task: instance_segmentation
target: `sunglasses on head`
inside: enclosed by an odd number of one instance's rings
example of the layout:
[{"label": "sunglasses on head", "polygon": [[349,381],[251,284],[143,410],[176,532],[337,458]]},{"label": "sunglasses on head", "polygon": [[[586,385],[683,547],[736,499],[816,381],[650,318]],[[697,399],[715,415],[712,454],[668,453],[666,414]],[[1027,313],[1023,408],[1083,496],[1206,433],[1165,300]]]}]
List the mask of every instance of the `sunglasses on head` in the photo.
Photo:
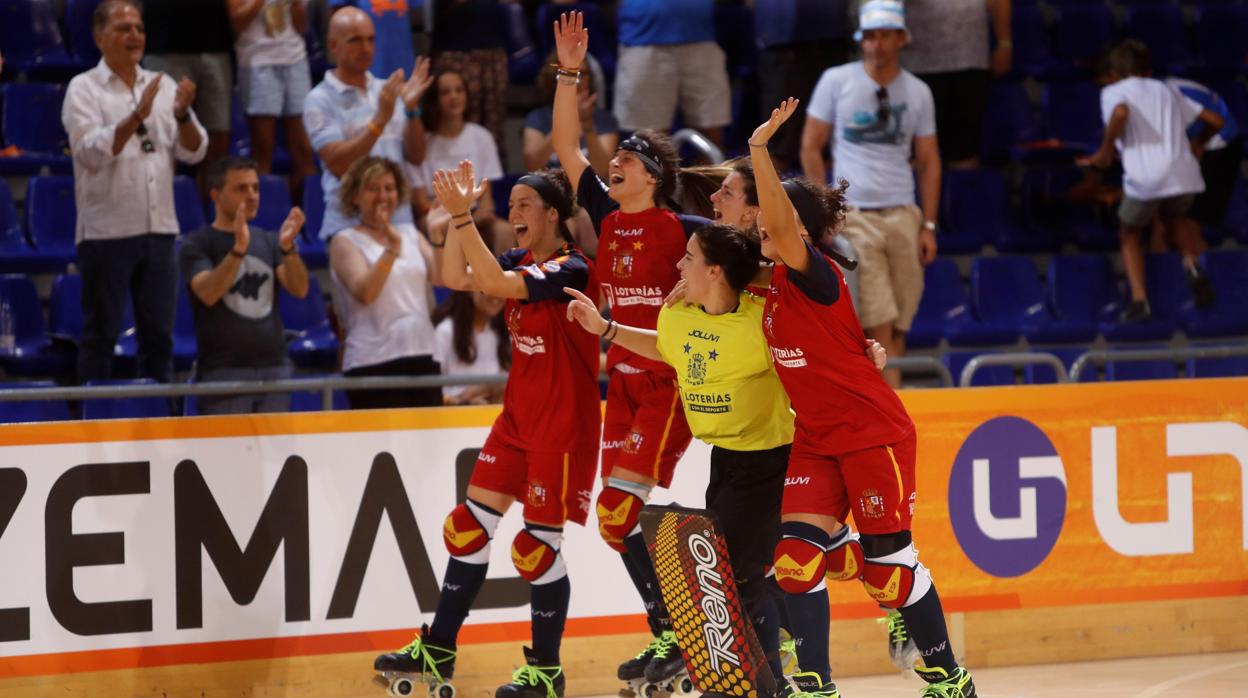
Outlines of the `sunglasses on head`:
[{"label": "sunglasses on head", "polygon": [[875,94],[877,101],[877,119],[880,123],[889,121],[891,114],[891,107],[888,93],[886,88],[880,87]]}]

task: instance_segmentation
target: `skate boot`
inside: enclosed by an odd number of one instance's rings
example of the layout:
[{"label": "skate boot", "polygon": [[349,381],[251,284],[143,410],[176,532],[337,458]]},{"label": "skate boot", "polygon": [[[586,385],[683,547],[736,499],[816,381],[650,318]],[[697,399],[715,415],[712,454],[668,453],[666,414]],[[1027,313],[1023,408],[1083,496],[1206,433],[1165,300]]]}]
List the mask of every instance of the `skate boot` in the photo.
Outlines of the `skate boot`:
[{"label": "skate boot", "polygon": [[[653,656],[645,669],[645,680],[658,692],[662,692],[670,695],[685,696],[693,692],[694,688],[692,680],[689,676],[674,632],[669,630],[662,633],[656,640]],[[650,698],[653,692],[645,697]]]},{"label": "skate boot", "polygon": [[496,689],[495,698],[562,698],[565,687],[565,677],[561,666],[558,661],[546,662],[539,659],[529,647],[523,647],[526,663],[513,672],[511,682]]},{"label": "skate boot", "polygon": [[925,681],[929,684],[919,695],[923,698],[976,698],[977,694],[972,678],[968,671],[962,667],[958,667],[950,674],[940,667],[926,668],[914,667],[914,671]]},{"label": "skate boot", "polygon": [[921,655],[912,638],[910,637],[904,621],[900,613],[895,610],[889,610],[885,618],[877,619],[877,623],[886,625],[888,633],[888,651],[890,659],[903,673],[913,669],[920,659]]},{"label": "skate boot", "polygon": [[799,672],[799,668],[798,659],[796,651],[796,641],[786,629],[780,628],[780,642],[779,646],[780,660],[784,677],[787,679],[793,676]]},{"label": "skate boot", "polygon": [[428,643],[428,625],[421,627],[421,633],[409,645],[395,652],[380,655],[375,659],[374,668],[379,674],[373,681],[386,687],[390,696],[414,696],[417,685],[424,683],[429,698],[455,698],[455,687],[449,682],[453,675],[456,652],[454,647],[444,647]]},{"label": "skate boot", "polygon": [[650,643],[636,656],[622,663],[617,670],[617,677],[627,685],[619,691],[620,698],[643,698],[653,692],[652,688],[647,692],[647,686],[653,686],[645,679],[645,669],[653,658],[656,650],[662,642],[661,635],[653,637]]},{"label": "skate boot", "polygon": [[781,698],[840,698],[839,691],[833,682],[823,683],[819,674],[812,672],[798,672],[790,677],[781,690]]}]

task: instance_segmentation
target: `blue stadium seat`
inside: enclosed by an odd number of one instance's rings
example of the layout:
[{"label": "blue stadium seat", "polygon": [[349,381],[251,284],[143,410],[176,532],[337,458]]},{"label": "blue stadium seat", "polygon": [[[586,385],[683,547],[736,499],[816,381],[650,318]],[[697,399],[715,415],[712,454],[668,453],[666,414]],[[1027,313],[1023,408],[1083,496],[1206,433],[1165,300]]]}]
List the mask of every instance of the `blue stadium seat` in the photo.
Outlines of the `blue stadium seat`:
[{"label": "blue stadium seat", "polygon": [[182,175],[174,176],[174,192],[175,208],[181,233],[190,233],[202,228],[207,224],[204,212],[195,183],[190,177]]},{"label": "blue stadium seat", "polygon": [[944,173],[941,190],[940,216],[941,222],[937,232],[938,250],[943,253],[976,253],[992,235],[995,220],[990,217],[980,215],[980,207],[987,198],[996,197],[997,201],[987,204],[995,210],[1005,207],[1002,200],[1008,195],[1003,186],[999,187],[994,186],[1001,174],[992,170],[983,169],[979,170],[949,170]]},{"label": "blue stadium seat", "polygon": [[[169,399],[165,397],[129,397],[127,398],[98,398],[82,401],[82,418],[88,420],[105,419],[151,418],[166,417],[171,415]],[[91,386],[108,385],[112,386],[156,384],[151,378],[139,378],[135,379],[88,380],[84,385]]]},{"label": "blue stadium seat", "polygon": [[278,175],[260,175],[260,202],[258,214],[252,224],[253,226],[277,233],[292,207],[289,185],[286,177]]},{"label": "blue stadium seat", "polygon": [[1064,145],[1074,150],[1090,153],[1099,147],[1104,131],[1100,109],[1099,88],[1093,82],[1052,82],[1045,85],[1042,94],[1042,108],[1047,136],[1059,140]]},{"label": "blue stadium seat", "polygon": [[[1053,367],[1043,364],[1031,364],[1023,367],[1023,382],[1027,384],[1052,384],[1057,382],[1057,375]],[[1079,347],[1075,348],[1033,348],[1032,351],[1051,354],[1057,357],[1066,368],[1068,375],[1076,360],[1087,351],[1087,347]],[[1096,371],[1085,371],[1080,382],[1097,382]]]},{"label": "blue stadium seat", "polygon": [[1238,4],[1206,1],[1197,6],[1195,17],[1195,43],[1198,54],[1206,68],[1231,74],[1242,72],[1248,59],[1248,7]]},{"label": "blue stadium seat", "polygon": [[590,30],[593,39],[590,43],[590,53],[600,64],[608,83],[613,83],[617,60],[617,39],[615,23],[606,18],[600,5],[596,2],[576,2],[565,4],[546,2],[538,7],[536,17],[536,37],[539,50],[539,60],[543,60],[554,50],[554,39],[553,26],[558,19],[561,13],[577,11],[584,13],[584,23],[586,28]]},{"label": "blue stadium seat", "polygon": [[319,173],[305,177],[302,200],[302,206],[305,216],[305,225],[300,234],[300,254],[307,266],[312,269],[323,269],[328,267],[328,252],[326,244],[319,236],[325,209],[324,196]]},{"label": "blue stadium seat", "polygon": [[1173,253],[1153,253],[1145,256],[1145,275],[1146,291],[1152,314],[1148,321],[1125,325],[1110,320],[1101,324],[1101,332],[1108,341],[1148,341],[1169,339],[1180,323],[1181,308],[1192,303],[1192,298],[1179,257]]},{"label": "blue stadium seat", "polygon": [[19,218],[8,186],[0,186],[0,273],[35,273],[43,270],[32,258],[33,251],[28,242]]},{"label": "blue stadium seat", "polygon": [[187,283],[179,283],[173,331],[173,360],[175,371],[186,371],[191,369],[197,357],[198,352],[193,313],[189,298],[189,289]]},{"label": "blue stadium seat", "polygon": [[1069,327],[1088,328],[1093,338],[1101,322],[1111,319],[1119,297],[1117,283],[1109,259],[1102,255],[1057,255],[1050,259],[1046,272],[1046,284],[1047,304],[1057,321]]},{"label": "blue stadium seat", "polygon": [[0,274],[0,306],[8,304],[12,319],[15,344],[11,352],[0,355],[0,364],[10,375],[27,376],[50,376],[59,374],[70,369],[72,356],[51,344],[42,307],[34,282],[24,274]]},{"label": "blue stadium seat", "polygon": [[60,85],[40,83],[9,83],[0,88],[3,96],[3,121],[0,131],[4,134],[5,144],[20,148],[21,154],[14,157],[0,158],[0,175],[34,175],[46,170],[54,174],[71,174],[72,162],[68,154],[68,137],[62,125],[61,112],[65,89]]},{"label": "blue stadium seat", "polygon": [[1042,10],[1033,3],[1013,7],[1011,16],[1012,32],[1014,48],[1011,76],[1017,78],[1026,76],[1039,77],[1046,77],[1056,69],[1056,65]]},{"label": "blue stadium seat", "polygon": [[1011,205],[1008,185],[1004,173],[990,170],[981,170],[974,176],[975,184],[969,198],[963,201],[961,207],[961,216],[971,225],[970,220],[978,221],[983,228],[981,235],[1001,252],[1044,252],[1057,251],[1060,245],[1059,240],[1054,231],[1041,227],[1025,225],[1018,210]]},{"label": "blue stadium seat", "polygon": [[495,207],[496,216],[501,219],[506,219],[509,214],[509,204],[510,192],[512,188],[521,175],[517,174],[505,174],[501,177],[490,181],[490,192],[492,196]]},{"label": "blue stadium seat", "polygon": [[37,176],[28,181],[25,200],[26,226],[34,248],[32,258],[54,270],[62,270],[76,258],[75,239],[76,211],[73,178],[69,176]]},{"label": "blue stadium seat", "polygon": [[1184,328],[1188,336],[1197,338],[1214,337],[1223,337],[1248,334],[1248,250],[1217,250],[1204,253],[1202,262],[1218,295],[1214,305],[1206,309],[1187,308],[1184,313]]},{"label": "blue stadium seat", "polygon": [[315,277],[310,275],[308,292],[304,299],[296,299],[283,289],[279,289],[278,302],[284,328],[290,340],[288,344],[288,353],[296,365],[303,368],[332,369],[337,365],[339,343],[329,323],[322,291]]},{"label": "blue stadium seat", "polygon": [[[1170,379],[1179,377],[1178,369],[1175,360],[1160,360],[1126,361],[1107,361],[1105,368],[1105,381],[1124,381]],[[1111,348],[1115,349],[1126,349],[1163,348],[1158,346],[1145,347],[1137,345]]]},{"label": "blue stadium seat", "polygon": [[525,16],[523,6],[517,3],[497,3],[495,6],[508,54],[508,67],[509,81],[513,84],[532,84],[541,69],[544,56],[539,56]]},{"label": "blue stadium seat", "polygon": [[1024,226],[1031,230],[1042,231],[1052,236],[1075,243],[1083,250],[1107,251],[1117,249],[1119,241],[1112,208],[1075,200],[1071,195],[1084,181],[1084,172],[1075,165],[1030,166],[1024,171],[1022,183],[1022,218]]},{"label": "blue stadium seat", "polygon": [[82,286],[81,277],[77,274],[59,274],[54,278],[49,297],[49,335],[54,338],[71,342],[76,344],[81,336],[83,321],[81,301]]},{"label": "blue stadium seat", "polygon": [[[310,391],[291,392],[290,412],[309,412],[322,411],[322,397],[320,392]],[[332,392],[331,403],[333,411],[350,410],[345,391],[337,390]]]},{"label": "blue stadium seat", "polygon": [[1050,311],[1045,302],[1037,271],[1031,259],[1023,256],[977,257],[972,263],[970,276],[971,300],[978,317],[988,326],[1016,334],[1022,333],[1030,342],[1054,343],[1087,341],[1095,337],[1095,327],[1088,323],[1066,323],[1058,320]]},{"label": "blue stadium seat", "polygon": [[[971,387],[984,386],[1014,385],[1016,381],[1013,367],[1007,366],[986,366],[976,370],[971,382]],[[974,357],[985,354],[1000,354],[1000,351],[949,351],[942,356],[942,360],[951,372],[955,386],[960,385],[961,373],[968,362]]]},{"label": "blue stadium seat", "polygon": [[1183,10],[1177,5],[1159,2],[1129,4],[1126,8],[1124,36],[1137,39],[1148,45],[1152,53],[1152,63],[1156,74],[1161,75],[1182,72],[1192,58],[1191,43],[1186,31]]},{"label": "blue stadium seat", "polygon": [[1023,82],[1018,81],[995,81],[991,84],[989,99],[985,111],[981,145],[981,159],[988,166],[1003,166],[1012,158],[1012,150],[1018,145],[1038,141],[1041,137],[1041,132]]},{"label": "blue stadium seat", "polygon": [[[55,421],[65,421],[69,419],[68,403],[62,399],[52,399],[48,400],[25,400],[0,402],[0,423],[21,423]],[[56,388],[56,383],[50,379],[37,381],[0,383],[0,389],[51,388]]]},{"label": "blue stadium seat", "polygon": [[55,3],[50,0],[0,0],[0,45],[4,53],[6,73],[14,75],[25,73],[29,79],[36,80],[47,79],[55,81],[66,81],[83,67],[71,59],[64,47],[57,21]]},{"label": "blue stadium seat", "polygon": [[944,335],[945,318],[948,313],[969,314],[969,308],[960,273],[954,260],[946,258],[938,258],[924,269],[925,279],[924,292],[910,331],[906,336],[907,346],[913,348],[933,347],[939,344]]},{"label": "blue stadium seat", "polygon": [[85,66],[93,66],[99,62],[101,55],[94,41],[92,25],[92,18],[96,7],[103,0],[68,0],[65,11],[65,21],[70,52],[76,61]]},{"label": "blue stadium seat", "polygon": [[1187,371],[1187,376],[1197,378],[1222,377],[1239,377],[1248,376],[1248,356],[1238,356],[1236,357],[1214,358],[1197,358],[1188,360]]},{"label": "blue stadium seat", "polygon": [[1071,66],[1081,73],[1087,74],[1099,53],[1118,37],[1112,10],[1102,2],[1084,2],[1079,4],[1062,5],[1055,10],[1054,39],[1054,52],[1059,62]]},{"label": "blue stadium seat", "polygon": [[1223,220],[1223,225],[1241,244],[1248,245],[1248,185],[1241,175],[1234,183],[1226,214]]}]

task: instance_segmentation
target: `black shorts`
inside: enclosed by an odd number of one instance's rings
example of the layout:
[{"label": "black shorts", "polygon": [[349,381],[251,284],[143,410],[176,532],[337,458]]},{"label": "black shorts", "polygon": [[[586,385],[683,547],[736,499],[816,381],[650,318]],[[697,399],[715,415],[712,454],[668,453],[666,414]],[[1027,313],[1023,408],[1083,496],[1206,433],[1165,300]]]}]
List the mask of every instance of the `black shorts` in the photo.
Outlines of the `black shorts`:
[{"label": "black shorts", "polygon": [[1237,138],[1224,148],[1205,152],[1200,161],[1201,171],[1206,187],[1203,193],[1198,194],[1190,209],[1189,216],[1203,225],[1220,226],[1223,222],[1235,181],[1238,177],[1243,151],[1242,139]]},{"label": "black shorts", "polygon": [[[350,390],[346,391],[350,409],[376,409],[410,407],[430,407],[443,405],[441,387],[432,388],[421,388],[370,390]],[[441,365],[428,354],[396,359],[382,363],[353,368],[344,373],[345,377],[370,376],[440,375]]]},{"label": "black shorts", "polygon": [[958,162],[978,156],[980,152],[984,117],[989,95],[990,75],[987,70],[974,69],[954,72],[923,74],[918,75],[931,89],[934,104],[938,141],[942,162]]},{"label": "black shorts", "polygon": [[753,616],[758,605],[767,599],[772,586],[765,582],[766,573],[772,565],[775,547],[780,539],[780,512],[791,443],[773,449],[758,451],[737,451],[716,447],[712,448],[710,476],[706,491],[706,508],[715,513],[722,528],[744,607]]},{"label": "black shorts", "polygon": [[788,122],[782,126],[772,139],[770,151],[782,160],[787,167],[799,167],[801,134],[804,126],[806,104],[824,70],[848,61],[847,43],[843,40],[827,39],[828,40],[800,42],[761,49],[758,54],[758,71],[760,87],[760,114],[764,118],[783,100],[793,95],[801,99],[798,110]]}]

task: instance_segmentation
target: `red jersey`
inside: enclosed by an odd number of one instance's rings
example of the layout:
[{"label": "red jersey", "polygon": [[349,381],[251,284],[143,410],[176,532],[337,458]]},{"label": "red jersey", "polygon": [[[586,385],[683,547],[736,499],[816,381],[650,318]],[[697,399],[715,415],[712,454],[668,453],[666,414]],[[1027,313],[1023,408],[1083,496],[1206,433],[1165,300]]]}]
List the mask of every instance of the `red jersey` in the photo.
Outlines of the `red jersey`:
[{"label": "red jersey", "polygon": [[[638,213],[623,213],[609,196],[605,184],[587,167],[578,186],[578,203],[590,213],[599,236],[598,259],[603,290],[610,306],[612,317],[617,323],[644,329],[655,329],[659,312],[667,295],[681,278],[677,265],[683,257],[691,231],[707,221],[698,217],[678,215],[670,210],[654,207]],[[608,371],[619,362],[674,378],[676,373],[667,363],[644,358],[616,344],[608,349]]]},{"label": "red jersey", "polygon": [[823,454],[840,454],[902,441],[915,427],[895,391],[887,384],[866,353],[866,339],[855,312],[845,280],[833,262],[808,245],[811,263],[805,276],[778,264],[774,269],[764,312],[764,330],[776,369],[796,413],[794,450],[814,451]]},{"label": "red jersey", "polygon": [[597,380],[599,357],[599,339],[566,318],[566,305],[570,298],[563,290],[564,286],[578,289],[592,297],[599,287],[593,265],[578,248],[566,245],[547,260],[537,264],[528,250],[514,249],[498,257],[502,268],[522,273],[529,295],[528,301],[509,299],[504,309],[512,350],[512,365],[503,398],[503,410],[494,424],[494,432],[514,447],[541,452],[597,449],[601,428],[600,394]]}]

